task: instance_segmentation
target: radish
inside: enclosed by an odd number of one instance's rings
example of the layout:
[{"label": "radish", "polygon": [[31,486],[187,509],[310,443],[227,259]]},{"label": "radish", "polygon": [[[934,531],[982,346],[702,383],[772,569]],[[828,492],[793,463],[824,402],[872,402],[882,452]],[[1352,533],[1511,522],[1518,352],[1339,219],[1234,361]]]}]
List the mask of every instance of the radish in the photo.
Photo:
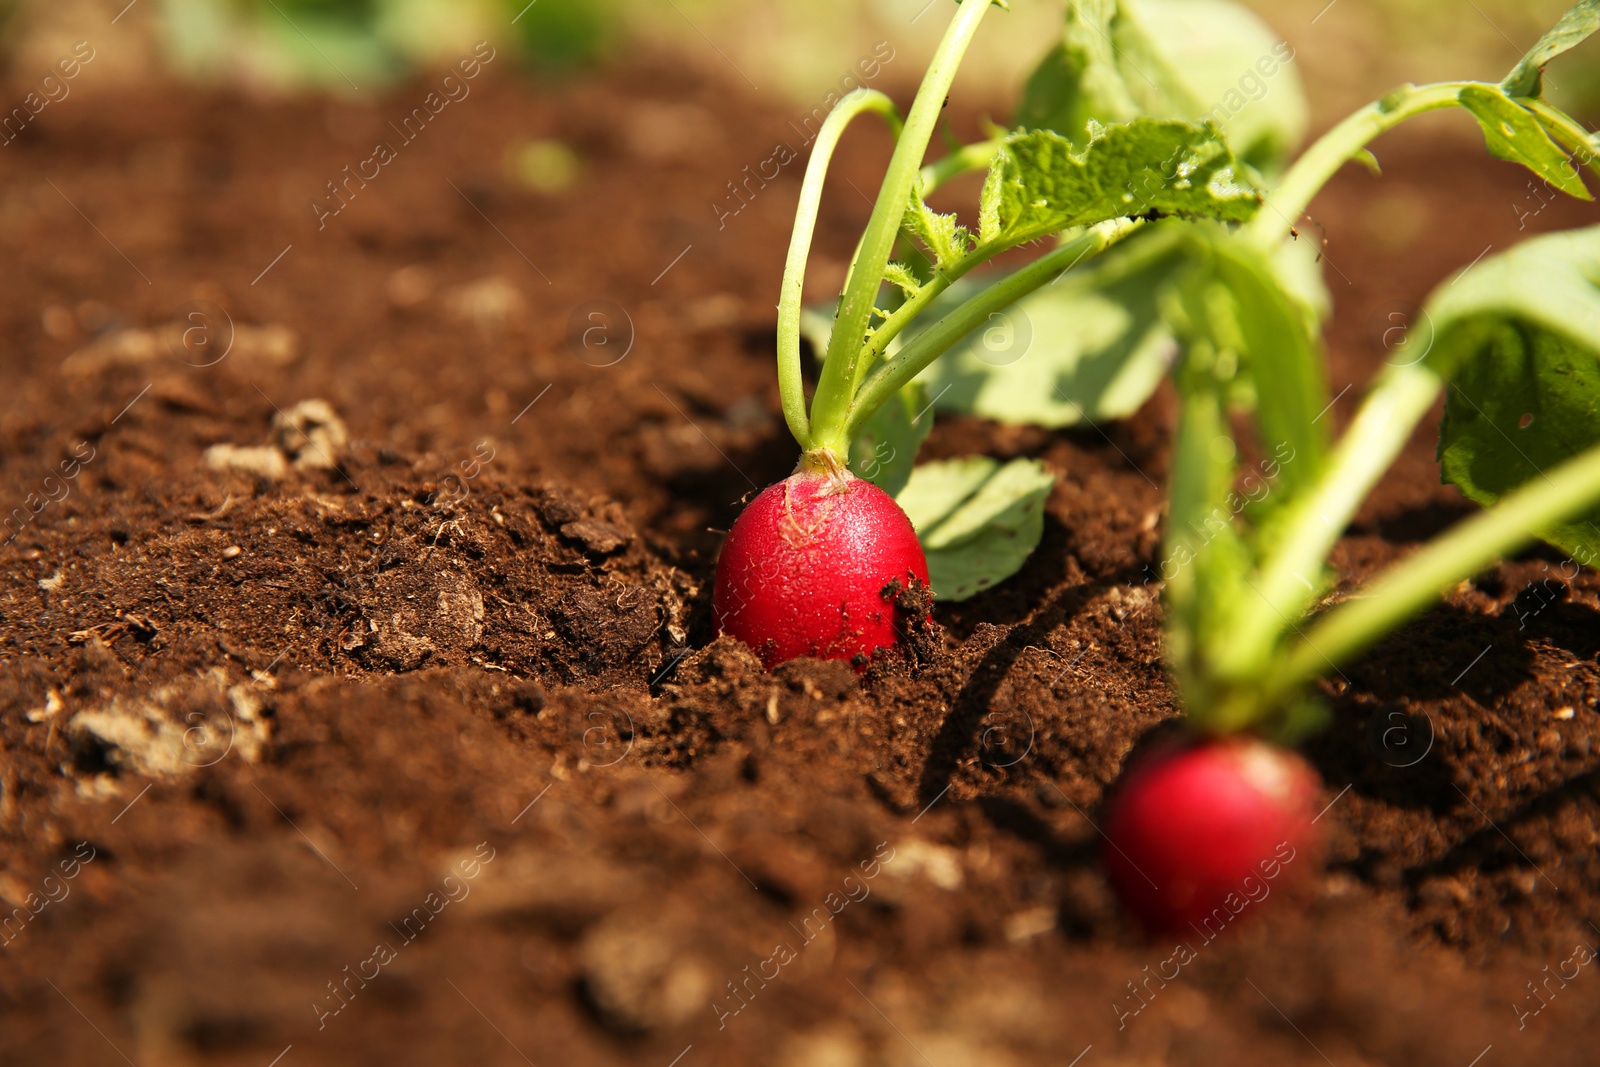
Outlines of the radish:
[{"label": "radish", "polygon": [[884,490],[850,473],[802,470],[759,494],[740,515],[729,534],[718,563],[713,606],[718,631],[735,636],[757,651],[768,669],[801,655],[850,660],[862,667],[875,650],[895,645],[905,626],[899,601],[902,590],[928,584],[927,564],[915,532],[905,514]]},{"label": "radish", "polygon": [[[1542,539],[1565,554],[1568,580],[1600,562],[1600,395],[1592,369],[1600,358],[1594,279],[1600,256],[1600,227],[1543,236],[1471,264],[1470,274],[1441,283],[1420,312],[1428,335],[1376,373],[1337,437],[1325,416],[1335,402],[1318,313],[1280,271],[1280,258],[1308,206],[1346,162],[1370,159],[1369,142],[1414,117],[1460,106],[1476,120],[1492,155],[1524,165],[1552,188],[1591,201],[1581,169],[1600,170],[1587,127],[1542,98],[1544,67],[1600,29],[1593,2],[1574,5],[1503,79],[1402,86],[1332,126],[1260,195],[1269,207],[1236,228],[1162,225],[1183,268],[1168,277],[1159,312],[1180,353],[1172,365],[1177,408],[1160,570],[1166,666],[1193,731],[1213,738],[1133,767],[1108,813],[1106,861],[1119,895],[1144,924],[1158,929],[1229,921],[1275,871],[1309,869],[1314,838],[1310,808],[1318,779],[1300,760],[1255,741],[1220,741],[1231,734],[1302,737],[1325,727],[1332,716],[1314,684],[1437,603],[1441,595]],[[1336,547],[1376,486],[1442,398],[1437,454],[1443,478],[1485,508],[1356,585],[1338,580]],[[1265,457],[1253,471],[1239,457]]]},{"label": "radish", "polygon": [[1312,868],[1318,841],[1314,826],[1320,780],[1315,771],[1298,756],[1249,736],[1201,739],[1158,752],[1128,768],[1108,808],[1103,859],[1112,884],[1123,904],[1152,933],[1193,930],[1210,940],[1250,906],[1262,903],[1273,890]]},{"label": "radish", "polygon": [[[1050,172],[1024,145],[1015,159],[1005,137],[984,141],[923,166],[962,58],[995,0],[960,0],[904,119],[886,94],[861,88],[840,97],[815,135],[801,188],[780,291],[776,341],[779,390],[784,418],[802,454],[794,476],[758,495],[732,527],[719,562],[713,600],[717,629],[752,644],[769,668],[799,655],[850,659],[860,665],[875,652],[912,638],[911,616],[927,615],[929,566],[908,517],[876,483],[905,485],[933,403],[921,399],[916,379],[929,365],[1001,311],[1137,230],[1130,199],[1078,196],[1064,208],[1051,196],[1062,179],[1083,187],[1082,160],[1049,154],[1066,175]],[[808,402],[800,340],[804,278],[830,160],[849,123],[869,112],[885,120],[896,142],[870,218],[857,246],[825,345],[815,389]],[[930,211],[924,198],[949,179],[987,166],[993,179],[984,185],[976,229]],[[956,281],[1002,254],[1060,233],[1061,242],[1026,265],[990,280],[959,304],[938,301]],[[920,274],[894,256],[902,235],[923,248],[907,250],[933,268]],[[1212,171],[1216,169],[1215,135],[1196,129],[1184,135],[1201,138]],[[1091,168],[1120,171],[1125,152],[1116,147]],[[864,481],[848,470],[853,447],[870,439],[872,456],[855,458]],[[1183,196],[1211,201],[1210,182],[1196,178]],[[939,319],[920,331],[906,329],[926,313]],[[950,501],[952,514],[967,497]],[[1157,138],[1178,134],[1164,126]],[[1153,159],[1172,155],[1170,144]],[[881,411],[884,425],[870,428]]]}]

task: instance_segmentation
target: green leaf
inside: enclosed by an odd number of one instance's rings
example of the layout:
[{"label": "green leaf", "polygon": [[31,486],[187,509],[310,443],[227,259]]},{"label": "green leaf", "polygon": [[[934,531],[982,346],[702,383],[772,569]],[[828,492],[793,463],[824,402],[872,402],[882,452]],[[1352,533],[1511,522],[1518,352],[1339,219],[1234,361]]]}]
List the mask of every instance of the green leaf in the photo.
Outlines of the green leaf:
[{"label": "green leaf", "polygon": [[1311,485],[1320,473],[1328,450],[1327,426],[1320,421],[1330,402],[1316,314],[1288,290],[1280,268],[1254,245],[1223,232],[1197,229],[1192,236],[1210,235],[1210,274],[1219,288],[1209,293],[1212,340],[1227,342],[1240,358],[1240,366],[1255,401],[1255,418],[1262,452],[1282,459],[1279,478],[1290,491]]},{"label": "green leaf", "polygon": [[[1030,424],[1053,428],[1128,417],[1138,410],[1156,389],[1177,356],[1177,342],[1162,318],[1162,290],[1171,283],[1196,232],[1189,224],[1172,222],[1153,225],[993,317],[949,350],[920,376],[939,411],[973,415],[1009,424]],[[1319,277],[1314,242],[1285,242],[1261,268],[1272,272],[1272,285],[1281,286],[1309,334],[1327,310],[1328,297]],[[930,324],[967,298],[982,282],[963,280],[933,304],[923,318]],[[1275,459],[1295,453],[1289,444],[1279,453],[1274,440],[1266,452]],[[1291,350],[1301,362],[1315,356],[1301,343]],[[1327,403],[1325,398],[1309,412],[1314,421]],[[919,328],[914,323],[903,337],[909,341]]]},{"label": "green leaf", "polygon": [[917,239],[932,253],[937,267],[946,267],[966,254],[970,244],[969,234],[966,228],[960,225],[955,214],[940,214],[929,208],[923,200],[920,189],[914,186],[901,228]]},{"label": "green leaf", "polygon": [[849,466],[855,474],[872,482],[892,496],[899,494],[911,478],[917,452],[930,431],[934,420],[924,387],[914,380],[871,416],[850,446]]},{"label": "green leaf", "polygon": [[1239,221],[1250,219],[1260,205],[1260,194],[1240,179],[1234,158],[1214,127],[1171,120],[1138,119],[1128,124],[1097,129],[1082,152],[1058,134],[1043,129],[1013,134],[996,156],[999,228],[990,240],[1011,246],[1069,229],[1122,217],[1169,215]]},{"label": "green leaf", "polygon": [[885,280],[896,286],[908,297],[914,296],[920,290],[922,282],[910,267],[903,263],[891,260],[886,264],[884,276]]},{"label": "green leaf", "polygon": [[1054,130],[1080,145],[1086,142],[1089,122],[1125,123],[1143,115],[1179,117],[1178,112],[1199,108],[1198,100],[1183,100],[1176,112],[1174,98],[1186,92],[1174,69],[1157,54],[1152,43],[1125,13],[1129,5],[1115,0],[1082,0],[1067,4],[1061,44],[1047,54],[1026,85],[1017,118],[1019,127]]},{"label": "green leaf", "polygon": [[983,455],[919,465],[896,498],[915,526],[928,560],[931,584],[938,599],[962,601],[1018,572],[1042,538],[1045,502],[1055,478],[1038,460],[1016,459],[1004,464]]},{"label": "green leaf", "polygon": [[1558,22],[1533,46],[1502,83],[1504,90],[1512,96],[1534,98],[1542,95],[1542,69],[1555,58],[1576,46],[1600,29],[1600,0],[1582,0],[1566,12]]},{"label": "green leaf", "polygon": [[1196,121],[1209,120],[1219,126],[1240,159],[1266,173],[1275,173],[1287,164],[1291,151],[1301,142],[1309,126],[1309,106],[1295,61],[1295,50],[1252,11],[1228,0],[1140,0],[1132,5],[1135,17],[1186,88],[1187,99],[1200,101],[1198,108],[1181,108],[1182,98],[1176,98],[1173,111],[1151,115]]},{"label": "green leaf", "polygon": [[1600,176],[1600,140],[1572,116],[1542,100],[1527,99],[1520,102],[1537,118],[1547,134],[1564,150],[1572,155],[1575,162],[1588,166],[1591,170]]},{"label": "green leaf", "polygon": [[1460,102],[1477,120],[1483,132],[1488,151],[1497,158],[1522,164],[1539,177],[1567,194],[1583,200],[1593,199],[1567,154],[1553,141],[1537,118],[1505,94],[1499,87],[1471,85],[1462,89],[1459,95]]},{"label": "green leaf", "polygon": [[[1427,359],[1450,379],[1438,450],[1444,479],[1481,504],[1489,504],[1600,441],[1600,226],[1532,239],[1500,255],[1486,259],[1435,292],[1425,308],[1434,336]],[[1600,550],[1600,508],[1539,532],[1542,538],[1573,556],[1592,562]]]},{"label": "green leaf", "polygon": [[1090,119],[1108,125],[1142,116],[1218,123],[1242,160],[1269,174],[1280,169],[1307,129],[1308,107],[1294,62],[1294,51],[1249,10],[1228,0],[1098,0],[1070,5],[1061,43],[1045,56],[1027,84],[1017,117],[1019,127],[1054,130],[1082,146]]},{"label": "green leaf", "polygon": [[[1141,407],[1161,381],[1176,354],[1176,342],[1160,320],[1158,294],[1173,266],[1178,224],[1174,223],[1134,237],[996,315],[932,364],[921,378],[941,411],[971,414],[1009,424],[1031,424],[1054,428],[1126,417]],[[976,286],[958,286],[929,309],[928,322],[937,321],[946,302],[954,307]]]},{"label": "green leaf", "polygon": [[987,174],[980,195],[979,224],[979,244],[987,244],[999,234],[1000,224],[1001,189],[1002,168],[992,166]]}]

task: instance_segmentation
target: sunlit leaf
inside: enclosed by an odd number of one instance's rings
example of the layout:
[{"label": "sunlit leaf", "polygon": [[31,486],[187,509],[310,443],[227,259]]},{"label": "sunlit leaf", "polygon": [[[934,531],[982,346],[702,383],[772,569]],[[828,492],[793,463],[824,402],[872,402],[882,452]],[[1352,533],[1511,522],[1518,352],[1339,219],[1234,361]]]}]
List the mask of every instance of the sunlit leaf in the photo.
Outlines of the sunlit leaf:
[{"label": "sunlit leaf", "polygon": [[[1034,424],[1053,428],[1126,417],[1141,407],[1162,379],[1176,354],[1176,343],[1160,319],[1158,293],[1174,262],[1172,234],[1166,231],[1140,234],[997,314],[930,366],[921,378],[940,411],[972,414],[1010,424]],[[964,288],[950,291],[951,306],[971,294]],[[939,304],[927,318],[937,320]]]},{"label": "sunlit leaf", "polygon": [[1491,154],[1501,159],[1522,164],[1538,177],[1569,195],[1585,200],[1593,199],[1567,154],[1554,142],[1536,117],[1510,98],[1499,87],[1472,85],[1461,90],[1459,97],[1462,104],[1477,120],[1483,132],[1486,146]]},{"label": "sunlit leaf", "polygon": [[923,200],[920,190],[913,189],[908,207],[902,222],[902,228],[927,248],[939,267],[947,266],[967,253],[970,243],[967,229],[960,225],[955,214],[941,214],[930,209]]},{"label": "sunlit leaf", "polygon": [[1502,87],[1512,96],[1537,97],[1542,94],[1542,70],[1550,61],[1579,44],[1600,29],[1600,0],[1582,0],[1566,12],[1558,22],[1538,40],[1502,83]]},{"label": "sunlit leaf", "polygon": [[1216,122],[1243,161],[1267,173],[1278,171],[1307,128],[1308,108],[1291,47],[1244,6],[1225,0],[1095,0],[1069,4],[1062,41],[1045,56],[1027,83],[1017,117],[1019,127],[1053,130],[1082,146],[1091,120],[1104,124],[1130,121],[1138,116]]},{"label": "sunlit leaf", "polygon": [[[1600,441],[1600,226],[1532,239],[1502,254],[1484,259],[1464,275],[1438,289],[1425,308],[1435,340],[1426,358],[1450,378],[1438,450],[1444,478],[1478,503],[1489,504]],[[1580,559],[1595,561],[1600,550],[1600,508],[1540,532],[1544,539]]]},{"label": "sunlit leaf", "polygon": [[1171,120],[1139,119],[1130,124],[1100,128],[1081,151],[1052,131],[1038,130],[1015,134],[1002,146],[994,165],[998,170],[998,229],[992,240],[1010,245],[1119,217],[1179,216],[1244,222],[1259,208],[1260,194],[1239,175],[1234,158],[1214,127]]}]

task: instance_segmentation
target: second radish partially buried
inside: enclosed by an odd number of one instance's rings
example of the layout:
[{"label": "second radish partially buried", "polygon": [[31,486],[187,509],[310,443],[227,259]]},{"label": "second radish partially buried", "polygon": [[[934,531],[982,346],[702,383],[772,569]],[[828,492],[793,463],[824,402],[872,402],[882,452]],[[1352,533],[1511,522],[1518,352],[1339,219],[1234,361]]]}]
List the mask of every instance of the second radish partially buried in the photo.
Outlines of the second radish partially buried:
[{"label": "second radish partially buried", "polygon": [[[1600,168],[1591,131],[1541,98],[1544,66],[1600,29],[1600,2],[1577,3],[1501,81],[1406,84],[1335,125],[1288,167],[1267,197],[1271,207],[1240,228],[1165,226],[1184,267],[1171,273],[1158,307],[1178,347],[1171,374],[1178,401],[1159,574],[1165,629],[1164,656],[1192,732],[1208,738],[1130,765],[1107,803],[1105,863],[1113,886],[1129,911],[1154,931],[1189,930],[1204,937],[1254,912],[1281,875],[1315,869],[1314,805],[1333,806],[1307,763],[1257,737],[1288,743],[1325,726],[1346,693],[1363,685],[1340,670],[1457,587],[1541,539],[1567,554],[1570,581],[1600,560],[1600,324],[1600,227],[1534,238],[1442,283],[1420,312],[1428,337],[1376,372],[1336,439],[1326,414],[1335,406],[1317,306],[1282,268],[1300,216],[1346,162],[1370,158],[1370,141],[1413,117],[1459,106],[1475,119],[1493,156],[1521,163],[1549,187],[1592,201],[1578,167]],[[1443,395],[1439,458],[1444,479],[1487,507],[1358,583],[1339,575],[1339,540]],[[1468,790],[1494,791],[1492,783],[1462,782],[1461,799],[1476,806]],[[1318,684],[1329,673],[1340,673],[1340,686]],[[1272,455],[1256,466],[1240,458]]]},{"label": "second radish partially buried", "polygon": [[1128,769],[1107,808],[1103,857],[1107,873],[1122,902],[1152,933],[1193,932],[1213,938],[1251,907],[1259,907],[1271,894],[1315,867],[1317,846],[1314,823],[1320,782],[1317,773],[1297,755],[1249,736],[1196,740],[1151,754]]}]

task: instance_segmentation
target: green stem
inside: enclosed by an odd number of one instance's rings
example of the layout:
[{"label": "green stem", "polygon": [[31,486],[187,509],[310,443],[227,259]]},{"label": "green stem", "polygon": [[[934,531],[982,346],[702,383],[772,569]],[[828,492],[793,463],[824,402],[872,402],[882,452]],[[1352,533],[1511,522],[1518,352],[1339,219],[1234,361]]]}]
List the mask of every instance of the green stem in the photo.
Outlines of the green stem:
[{"label": "green stem", "polygon": [[[867,376],[894,338],[913,320],[957,281],[978,266],[988,262],[997,255],[1016,246],[1011,244],[992,243],[975,250],[947,268],[936,270],[936,274],[911,298],[907,300],[878,327],[862,350],[857,379]],[[1153,235],[1139,246],[1143,251],[1124,258],[1118,273],[1102,279],[1104,284],[1111,284],[1133,270],[1143,269],[1150,261],[1167,254],[1175,243],[1173,239],[1177,231],[1160,231],[1167,239]],[[859,379],[855,391],[861,388]]]},{"label": "green stem", "polygon": [[1193,718],[1215,706],[1206,686],[1208,674],[1196,644],[1198,636],[1205,633],[1207,620],[1218,616],[1226,606],[1209,601],[1203,580],[1209,539],[1208,521],[1233,488],[1237,464],[1231,460],[1218,461],[1212,452],[1213,442],[1230,431],[1223,386],[1214,373],[1216,353],[1208,339],[1194,340],[1173,373],[1182,384],[1178,390],[1180,404],[1169,475],[1170,498],[1162,546],[1164,560],[1183,561],[1164,582],[1162,601],[1165,618],[1165,660],[1171,665],[1181,695]]},{"label": "green stem", "polygon": [[1420,361],[1406,366],[1391,366],[1379,375],[1356,416],[1328,459],[1329,463],[1311,494],[1290,505],[1269,538],[1278,549],[1268,556],[1253,584],[1255,594],[1242,603],[1234,625],[1217,638],[1217,647],[1210,650],[1217,674],[1233,678],[1257,677],[1277,650],[1277,636],[1296,622],[1318,593],[1325,561],[1363,500],[1392,463],[1441,390],[1443,381],[1436,371]]},{"label": "green stem", "polygon": [[871,373],[849,405],[839,439],[846,443],[854,438],[869,417],[932,362],[995,313],[1058,278],[1078,262],[1107,248],[1140,226],[1137,220],[1121,219],[1103,223],[1066,242],[1048,254],[985,288],[932,325]]},{"label": "green stem", "polygon": [[880,324],[862,349],[858,361],[856,389],[860,388],[860,379],[869,371],[891,342],[911,321],[939,297],[957,280],[1004,249],[997,245],[993,247],[977,249],[946,268],[935,268],[935,275]]},{"label": "green stem", "polygon": [[[858,357],[855,379],[851,384],[851,396],[859,389],[862,380],[892,341],[909,323],[963,276],[1013,246],[993,244],[974,250],[946,268],[935,267],[934,276],[914,295],[903,302],[875,329]],[[986,167],[991,163],[1001,144],[999,138],[966,146],[933,164],[923,167],[919,177],[921,193],[924,197],[954,176]]]},{"label": "green stem", "polygon": [[960,62],[993,0],[961,0],[960,8],[936,50],[916,96],[892,156],[842,298],[812,406],[810,428],[811,448],[831,449],[843,455],[851,439],[842,430],[848,413],[862,344],[875,307],[878,290],[918,173]]},{"label": "green stem", "polygon": [[[851,396],[859,389],[862,381],[891,342],[919,314],[942,295],[949,287],[972,270],[1013,247],[1014,243],[992,243],[976,249],[944,268],[934,267],[935,273],[916,295],[906,300],[875,329],[859,355]],[[964,146],[943,159],[922,168],[919,178],[920,193],[924,197],[955,176],[990,166],[1003,143],[1001,138]]]},{"label": "green stem", "polygon": [[900,118],[890,98],[877,90],[859,89],[847,94],[827,116],[819,131],[805,172],[785,266],[778,310],[777,339],[778,374],[782,407],[788,427],[803,450],[810,450],[812,433],[805,400],[800,343],[800,322],[804,276],[818,216],[827,169],[844,130],[858,115],[870,111],[882,114],[897,137],[900,129]]},{"label": "green stem", "polygon": [[1600,447],[1595,445],[1457,526],[1359,590],[1357,594],[1324,614],[1289,652],[1263,688],[1263,701],[1278,701],[1327,670],[1329,665],[1345,662],[1434,601],[1440,593],[1534,541],[1538,529],[1557,523],[1600,503]]},{"label": "green stem", "polygon": [[953,178],[968,172],[989,167],[1002,144],[1002,139],[997,139],[966,145],[936,162],[923,167],[920,172],[922,193],[926,196]]},{"label": "green stem", "polygon": [[1410,118],[1426,112],[1456,105],[1461,90],[1477,82],[1447,82],[1420,86],[1406,85],[1352,114],[1322,136],[1289,169],[1268,204],[1269,210],[1261,211],[1243,231],[1262,247],[1271,247],[1287,237],[1294,224],[1329,179],[1375,137]]},{"label": "green stem", "polygon": [[[916,295],[906,300],[874,330],[871,338],[862,348],[851,390],[852,395],[859,389],[862,379],[894,338],[922,311],[965,274],[1012,246],[995,244],[975,250],[943,270],[935,266],[935,274]],[[1002,143],[996,139],[967,146],[933,164],[923,167],[920,173],[921,193],[925,196],[954,176],[989,166]]]}]

